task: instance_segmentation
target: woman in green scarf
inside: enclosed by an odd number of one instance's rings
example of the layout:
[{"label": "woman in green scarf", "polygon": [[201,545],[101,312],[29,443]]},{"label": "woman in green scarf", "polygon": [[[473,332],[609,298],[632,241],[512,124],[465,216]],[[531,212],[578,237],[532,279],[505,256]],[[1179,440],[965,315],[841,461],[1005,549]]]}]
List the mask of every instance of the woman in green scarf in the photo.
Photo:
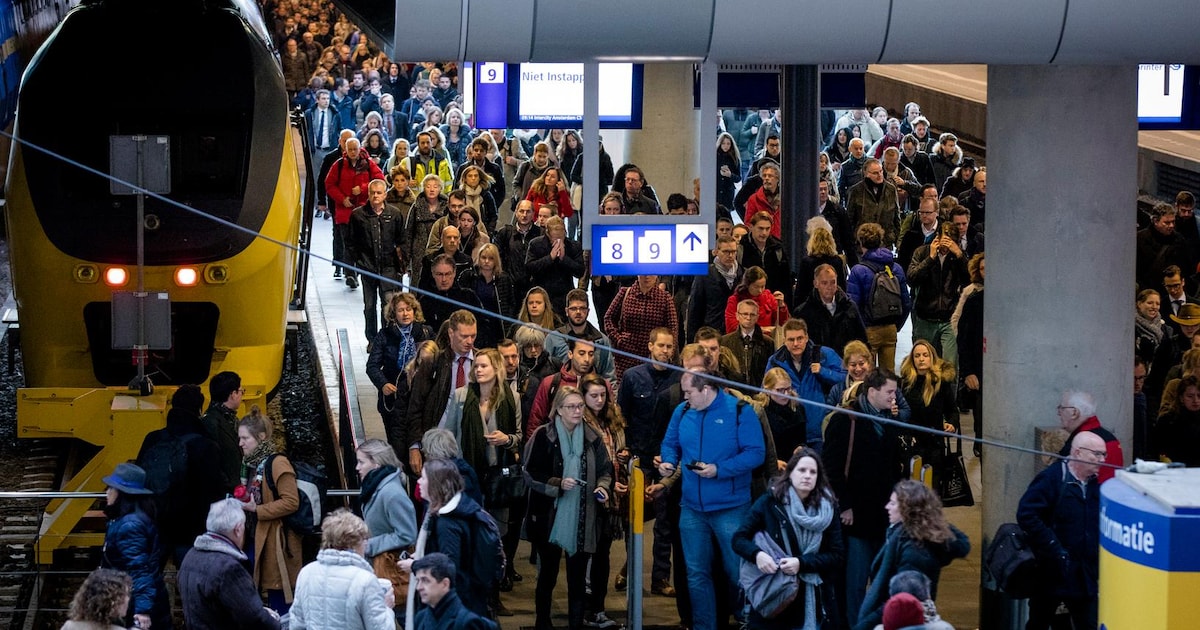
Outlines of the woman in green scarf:
[{"label": "woman in green scarf", "polygon": [[562,386],[557,391],[552,406],[553,422],[538,427],[526,448],[524,476],[530,491],[525,526],[528,537],[537,550],[540,566],[535,595],[536,629],[541,630],[552,628],[550,616],[553,593],[558,577],[560,560],[566,552],[569,628],[582,628],[586,601],[585,584],[588,561],[597,548],[599,525],[611,496],[612,466],[604,441],[594,429],[584,423],[585,405],[582,393],[573,386]]}]

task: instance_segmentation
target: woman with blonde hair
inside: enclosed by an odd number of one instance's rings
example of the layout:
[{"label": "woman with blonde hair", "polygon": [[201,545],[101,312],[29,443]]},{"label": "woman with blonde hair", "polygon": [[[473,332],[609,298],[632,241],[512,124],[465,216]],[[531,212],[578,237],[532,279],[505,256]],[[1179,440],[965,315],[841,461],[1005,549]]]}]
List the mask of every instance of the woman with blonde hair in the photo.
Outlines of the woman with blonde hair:
[{"label": "woman with blonde hair", "polygon": [[371,538],[367,524],[360,518],[343,508],[325,517],[321,526],[321,548],[316,561],[305,566],[299,573],[296,590],[296,600],[290,611],[290,628],[298,630],[361,630],[396,627],[393,609],[396,600],[392,589],[382,591],[370,564],[364,556]]},{"label": "woman with blonde hair", "polygon": [[897,483],[886,507],[890,524],[884,544],[876,556],[872,565],[874,574],[859,613],[855,629],[872,628],[881,621],[883,608],[889,596],[888,584],[892,577],[901,571],[916,570],[930,579],[930,599],[936,599],[940,570],[954,559],[964,557],[969,553],[970,543],[966,534],[947,522],[943,513],[941,502],[934,491],[918,481],[904,480]]},{"label": "woman with blonde hair", "polygon": [[[488,243],[479,247],[474,256],[474,266],[463,271],[458,278],[458,286],[475,294],[479,299],[484,310],[489,313],[511,318],[516,315],[515,291],[513,281],[503,268],[498,247],[494,244]],[[494,347],[504,338],[505,322],[498,317],[481,314],[477,316],[478,323],[476,347]]]},{"label": "woman with blonde hair", "polygon": [[417,528],[415,508],[408,495],[403,467],[392,446],[382,440],[370,439],[362,442],[357,449],[355,470],[360,476],[360,502],[363,518],[370,532],[363,554],[371,564],[377,577],[391,581],[393,585],[393,597],[400,597],[407,591],[408,575],[398,570],[397,564],[402,553],[410,550],[416,540]]},{"label": "woman with blonde hair", "polygon": [[814,275],[817,268],[824,264],[830,265],[836,273],[838,286],[844,292],[846,288],[846,263],[838,253],[837,245],[832,232],[833,228],[827,219],[821,216],[810,218],[806,225],[806,231],[809,236],[806,248],[806,254],[800,261],[794,298],[792,307],[797,308],[814,294]]},{"label": "woman with blonde hair", "polygon": [[283,519],[297,511],[300,505],[296,473],[288,457],[278,451],[271,437],[269,420],[256,405],[238,424],[238,441],[249,478],[248,485],[250,500],[242,503],[243,509],[255,516],[253,546],[245,551],[253,560],[253,577],[256,587],[267,596],[267,605],[281,615],[287,613],[293,602],[295,585],[301,567],[302,540],[300,534],[283,526]]},{"label": "woman with blonde hair", "polygon": [[766,416],[776,448],[776,452],[787,457],[806,444],[806,416],[804,408],[798,404],[796,399],[798,395],[787,372],[783,368],[775,367],[766,371],[762,381],[762,388],[771,393],[759,393],[754,398],[756,403],[762,406]]},{"label": "woman with blonde hair", "polygon": [[[960,418],[956,400],[956,371],[951,363],[940,358],[932,343],[922,338],[914,342],[912,351],[902,362],[900,372],[903,396],[913,412],[907,423],[915,426],[955,433],[959,431]],[[942,460],[945,450],[945,438],[939,435],[915,431],[905,431],[924,463],[933,465]]]},{"label": "woman with blonde hair", "polygon": [[467,164],[458,175],[458,188],[466,194],[466,200],[467,207],[474,209],[481,218],[484,225],[494,225],[497,220],[498,205],[490,190],[490,186],[494,183],[493,178],[486,173],[483,168],[473,164]]}]

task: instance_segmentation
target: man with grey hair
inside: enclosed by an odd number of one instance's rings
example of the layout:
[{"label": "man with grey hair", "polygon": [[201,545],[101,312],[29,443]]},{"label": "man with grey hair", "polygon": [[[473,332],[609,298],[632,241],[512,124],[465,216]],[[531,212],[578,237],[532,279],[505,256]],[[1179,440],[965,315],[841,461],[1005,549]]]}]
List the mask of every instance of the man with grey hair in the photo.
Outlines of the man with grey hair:
[{"label": "man with grey hair", "polygon": [[187,628],[195,630],[256,629],[276,630],[281,627],[278,617],[269,609],[265,608],[249,573],[244,565],[248,557],[241,551],[245,535],[245,513],[238,499],[227,498],[211,504],[206,521],[206,533],[196,537],[192,551],[184,558],[178,573],[178,586]]},{"label": "man with grey hair", "polygon": [[[1089,432],[1096,434],[1104,441],[1106,455],[1103,462],[1119,467],[1123,466],[1123,452],[1119,441],[1112,432],[1102,427],[1096,415],[1096,406],[1092,395],[1086,392],[1071,390],[1067,390],[1062,394],[1061,403],[1057,408],[1058,417],[1062,428],[1070,433],[1059,454],[1064,457],[1069,456],[1072,443],[1080,433]],[[1115,469],[1108,466],[1099,468],[1099,482],[1103,483],[1114,476]]]}]

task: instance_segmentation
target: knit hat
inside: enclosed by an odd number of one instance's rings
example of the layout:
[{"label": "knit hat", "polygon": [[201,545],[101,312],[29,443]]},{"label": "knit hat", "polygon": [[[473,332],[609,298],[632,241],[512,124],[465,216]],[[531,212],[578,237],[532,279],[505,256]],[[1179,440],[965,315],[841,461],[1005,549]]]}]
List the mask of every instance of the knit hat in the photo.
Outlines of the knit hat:
[{"label": "knit hat", "polygon": [[910,626],[923,624],[925,620],[923,605],[917,598],[910,594],[902,592],[891,597],[884,606],[882,621],[884,630],[896,630]]}]

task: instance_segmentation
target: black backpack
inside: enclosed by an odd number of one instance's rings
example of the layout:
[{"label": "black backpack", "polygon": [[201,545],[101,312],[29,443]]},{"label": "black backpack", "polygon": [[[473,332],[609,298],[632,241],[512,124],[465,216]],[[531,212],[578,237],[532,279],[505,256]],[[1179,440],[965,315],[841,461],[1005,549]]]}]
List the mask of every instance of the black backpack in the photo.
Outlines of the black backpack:
[{"label": "black backpack", "polygon": [[900,280],[893,272],[890,265],[881,265],[863,259],[862,264],[872,271],[873,276],[866,302],[863,308],[866,315],[875,323],[899,317],[903,314]]},{"label": "black backpack", "polygon": [[506,565],[506,559],[498,527],[493,517],[481,508],[475,512],[471,528],[471,551],[472,575],[489,592],[497,586],[504,576]]},{"label": "black backpack", "polygon": [[1021,599],[1030,597],[1041,583],[1038,578],[1038,564],[1035,556],[1027,541],[1025,532],[1015,523],[1003,523],[983,553],[984,565],[996,581],[998,587],[1012,598]]},{"label": "black backpack", "polygon": [[[299,498],[299,507],[295,512],[284,517],[283,522],[284,526],[293,531],[302,535],[320,534],[321,530],[321,522],[324,512],[323,505],[327,497],[329,486],[328,478],[322,470],[305,462],[290,460],[296,475]],[[264,464],[264,480],[274,496],[278,496],[276,484],[271,471],[276,454],[269,457]]]},{"label": "black backpack", "polygon": [[146,486],[155,492],[155,503],[160,517],[172,512],[176,507],[172,504],[172,496],[185,490],[184,485],[188,472],[188,445],[191,440],[202,436],[193,433],[177,436],[163,428],[158,440],[140,456],[137,463],[146,473]]}]

